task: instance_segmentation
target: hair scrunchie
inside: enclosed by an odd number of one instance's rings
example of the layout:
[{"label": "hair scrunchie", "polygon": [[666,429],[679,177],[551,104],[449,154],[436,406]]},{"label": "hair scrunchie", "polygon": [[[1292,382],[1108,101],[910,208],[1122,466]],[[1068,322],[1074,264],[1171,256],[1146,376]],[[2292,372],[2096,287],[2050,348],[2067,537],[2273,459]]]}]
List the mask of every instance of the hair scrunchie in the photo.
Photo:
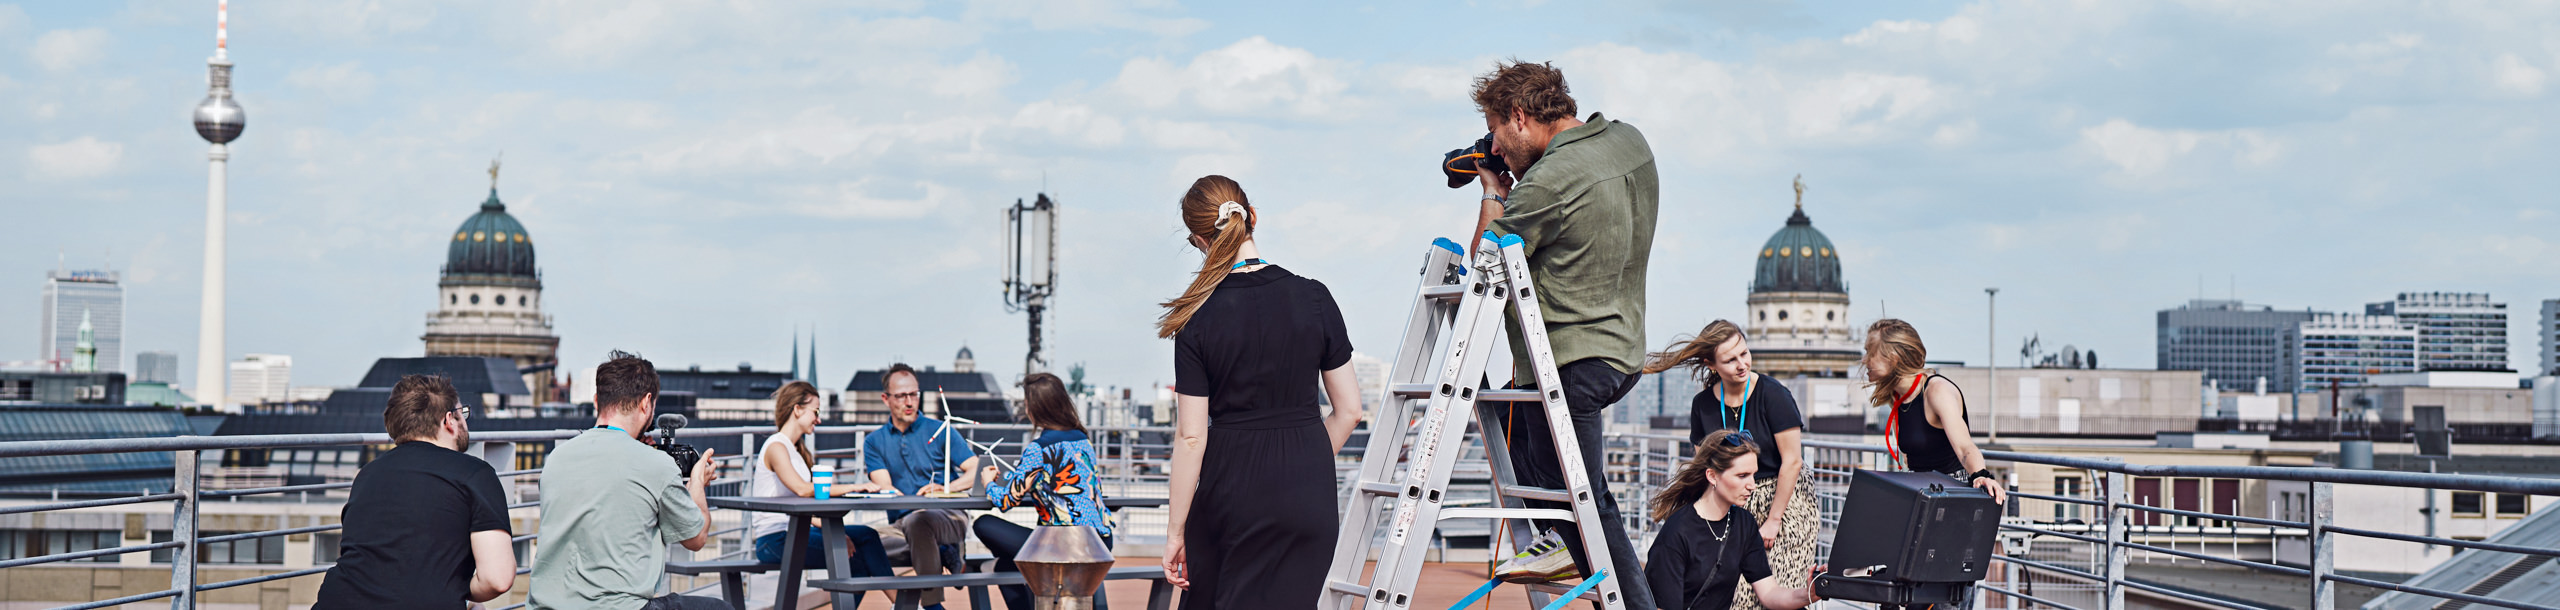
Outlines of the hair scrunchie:
[{"label": "hair scrunchie", "polygon": [[1230,215],[1240,218],[1249,218],[1249,214],[1245,206],[1235,201],[1228,201],[1221,204],[1217,211],[1217,219],[1213,226],[1222,231],[1228,227]]}]

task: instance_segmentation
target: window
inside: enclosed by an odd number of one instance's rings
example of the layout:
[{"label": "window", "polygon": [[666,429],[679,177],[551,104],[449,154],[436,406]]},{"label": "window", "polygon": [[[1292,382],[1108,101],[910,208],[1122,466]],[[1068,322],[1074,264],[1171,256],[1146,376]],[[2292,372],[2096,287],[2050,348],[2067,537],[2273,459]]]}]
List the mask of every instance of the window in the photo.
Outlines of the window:
[{"label": "window", "polygon": [[469,299],[471,303],[476,305],[480,303],[480,296],[476,294],[472,294]]},{"label": "window", "polygon": [[[0,559],[17,559],[111,548],[121,546],[121,532],[114,530],[0,530]],[[114,563],[120,560],[118,554],[69,560],[74,563]]]},{"label": "window", "polygon": [[[2058,476],[2054,478],[2053,495],[2068,498],[2082,498],[2082,480],[2079,476]],[[2052,517],[2055,521],[2065,521],[2081,518],[2081,505],[2054,501]]]},{"label": "window", "polygon": [[2529,495],[2500,493],[2495,496],[2495,512],[2498,517],[2506,518],[2523,517],[2531,512]]},{"label": "window", "polygon": [[341,532],[320,532],[313,535],[313,565],[327,565],[337,562],[340,554]]},{"label": "window", "polygon": [[2454,517],[2480,518],[2485,516],[2483,492],[2456,491],[2451,493],[2451,512]]},{"label": "window", "polygon": [[[204,543],[197,549],[197,561],[201,564],[283,564],[284,535],[242,540]],[[161,549],[152,551],[151,561],[155,563],[170,563],[173,556],[173,549]],[[168,542],[174,538],[169,530],[157,530],[152,533],[152,542]],[[242,532],[198,532],[199,538],[206,538]]]},{"label": "window", "polygon": [[1778,319],[1782,321],[1788,319],[1788,313],[1781,309],[1778,313]]},{"label": "window", "polygon": [[449,303],[455,304],[459,304],[459,295],[453,295],[449,294]]},{"label": "window", "polygon": [[506,302],[506,297],[503,295],[498,295],[494,297],[495,303],[497,305],[503,306]]}]

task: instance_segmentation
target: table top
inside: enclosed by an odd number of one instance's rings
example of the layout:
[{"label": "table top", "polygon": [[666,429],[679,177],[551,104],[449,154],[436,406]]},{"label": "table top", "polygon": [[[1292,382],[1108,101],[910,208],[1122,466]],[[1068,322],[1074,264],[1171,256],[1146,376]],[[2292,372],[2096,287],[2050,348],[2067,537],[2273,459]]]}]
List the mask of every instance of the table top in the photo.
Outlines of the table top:
[{"label": "table top", "polygon": [[[801,515],[841,514],[853,510],[909,510],[932,509],[975,510],[993,509],[993,502],[981,496],[942,498],[910,495],[879,497],[843,497],[822,499],[794,496],[762,497],[730,496],[714,496],[707,498],[709,504],[716,508]],[[1163,507],[1169,502],[1164,498],[1105,497],[1102,502],[1106,509]]]}]

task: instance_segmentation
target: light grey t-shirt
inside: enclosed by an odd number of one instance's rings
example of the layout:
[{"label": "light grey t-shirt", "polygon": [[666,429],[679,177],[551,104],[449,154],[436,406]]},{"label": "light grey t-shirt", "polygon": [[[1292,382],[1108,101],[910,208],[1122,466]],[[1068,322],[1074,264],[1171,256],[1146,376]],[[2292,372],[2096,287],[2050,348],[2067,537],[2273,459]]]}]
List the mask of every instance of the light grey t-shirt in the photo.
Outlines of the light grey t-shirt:
[{"label": "light grey t-shirt", "polygon": [[702,530],[705,518],[691,498],[672,460],[664,453],[612,429],[595,428],[560,443],[547,457],[541,487],[540,541],[533,568],[529,602],[532,609],[583,609],[640,610],[652,598],[665,565],[667,545],[693,538]]}]

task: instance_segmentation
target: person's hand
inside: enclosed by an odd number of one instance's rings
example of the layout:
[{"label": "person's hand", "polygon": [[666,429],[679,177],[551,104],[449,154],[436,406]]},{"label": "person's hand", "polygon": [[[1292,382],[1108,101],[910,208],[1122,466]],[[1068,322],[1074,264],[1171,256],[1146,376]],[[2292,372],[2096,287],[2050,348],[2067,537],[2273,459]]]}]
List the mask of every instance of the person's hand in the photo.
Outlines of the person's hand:
[{"label": "person's hand", "polygon": [[[1488,197],[1508,197],[1515,180],[1509,173],[1499,172],[1489,172],[1479,169],[1477,182],[1483,187],[1483,194]],[[1479,160],[1480,165],[1483,160]]]},{"label": "person's hand", "polygon": [[1827,572],[1828,568],[1827,564],[1818,564],[1811,568],[1810,572],[1807,578],[1807,584],[1805,588],[1808,599],[1808,605],[1814,602],[1818,602],[1823,599],[1815,592],[1816,590],[1812,583],[1813,579],[1823,573]]},{"label": "person's hand", "polygon": [[706,487],[718,468],[713,460],[715,451],[706,447],[701,453],[700,459],[695,465],[688,482],[690,486],[698,489]]},{"label": "person's hand", "polygon": [[983,468],[980,480],[985,481],[994,481],[999,479],[1001,474],[1000,469],[995,466],[988,466]]},{"label": "person's hand", "polygon": [[934,484],[929,484],[919,488],[918,495],[928,495],[932,494],[943,493],[946,489],[943,484],[936,483]]},{"label": "person's hand", "polygon": [[1187,568],[1187,559],[1183,537],[1177,533],[1167,536],[1161,563],[1169,583],[1187,591],[1189,587]]},{"label": "person's hand", "polygon": [[1973,486],[1986,490],[1994,500],[1996,504],[2005,504],[2005,487],[1997,480],[1990,478],[1976,478],[1972,480]]},{"label": "person's hand", "polygon": [[1764,545],[1764,549],[1774,548],[1775,543],[1780,535],[1781,518],[1772,518],[1763,523],[1759,529]]}]

